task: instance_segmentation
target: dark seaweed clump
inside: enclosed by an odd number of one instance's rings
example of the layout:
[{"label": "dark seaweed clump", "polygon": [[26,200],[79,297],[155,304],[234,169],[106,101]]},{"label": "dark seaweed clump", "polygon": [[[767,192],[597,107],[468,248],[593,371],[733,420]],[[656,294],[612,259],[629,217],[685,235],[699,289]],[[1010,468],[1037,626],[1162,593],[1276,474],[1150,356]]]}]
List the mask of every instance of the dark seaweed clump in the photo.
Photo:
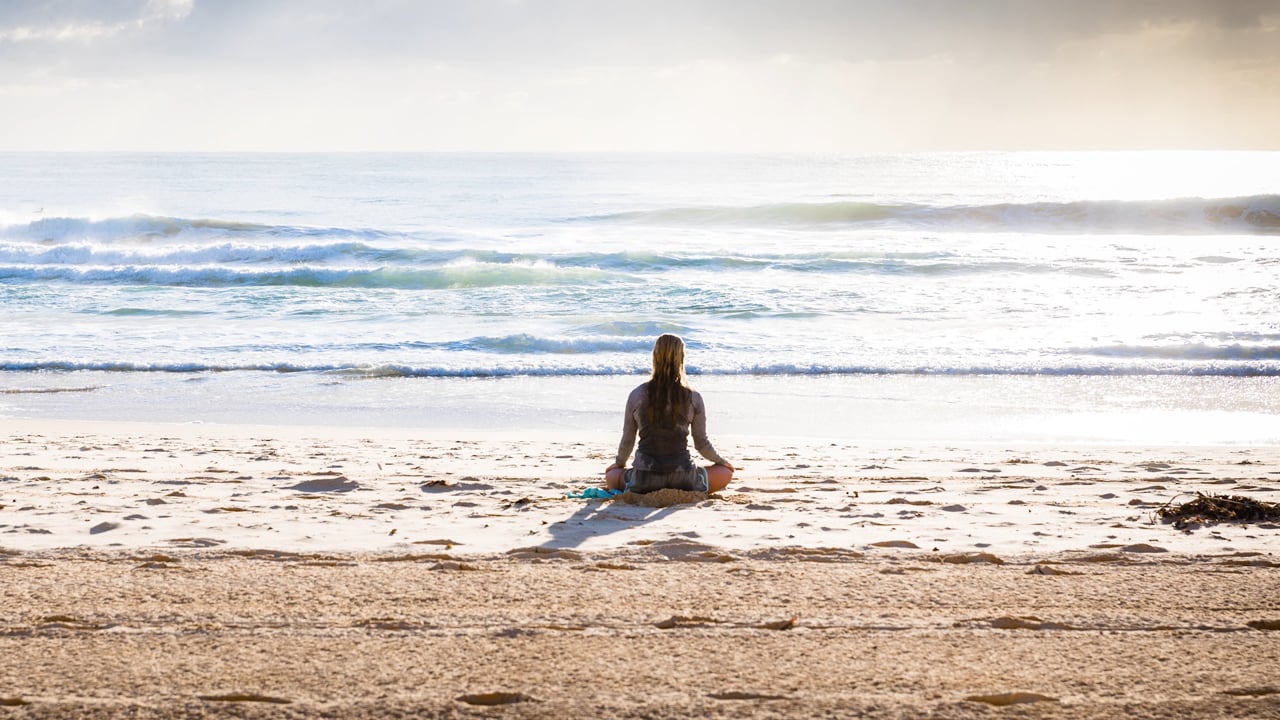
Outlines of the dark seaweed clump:
[{"label": "dark seaweed clump", "polygon": [[1274,521],[1280,521],[1280,503],[1266,502],[1243,496],[1237,496],[1197,493],[1194,499],[1175,505],[1172,500],[1156,512],[1165,523],[1173,522],[1177,529],[1189,529],[1201,525],[1223,522],[1252,523]]}]

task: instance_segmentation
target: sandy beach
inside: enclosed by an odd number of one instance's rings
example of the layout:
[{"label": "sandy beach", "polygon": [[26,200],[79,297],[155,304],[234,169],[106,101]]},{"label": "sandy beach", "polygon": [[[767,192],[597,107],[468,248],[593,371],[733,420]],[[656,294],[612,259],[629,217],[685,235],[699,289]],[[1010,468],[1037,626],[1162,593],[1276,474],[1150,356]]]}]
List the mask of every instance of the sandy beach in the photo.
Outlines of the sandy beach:
[{"label": "sandy beach", "polygon": [[0,428],[0,714],[15,717],[465,717],[498,713],[513,717],[1280,717],[1276,526],[1219,524],[1184,531],[1159,521],[1156,509],[1207,492],[1280,499],[1280,449],[1269,447],[983,446],[856,445],[781,438],[723,437],[717,443],[742,466],[738,481],[719,497],[665,495],[581,501],[565,495],[595,482],[614,451],[612,433],[583,438],[299,427],[61,423],[6,420]]}]

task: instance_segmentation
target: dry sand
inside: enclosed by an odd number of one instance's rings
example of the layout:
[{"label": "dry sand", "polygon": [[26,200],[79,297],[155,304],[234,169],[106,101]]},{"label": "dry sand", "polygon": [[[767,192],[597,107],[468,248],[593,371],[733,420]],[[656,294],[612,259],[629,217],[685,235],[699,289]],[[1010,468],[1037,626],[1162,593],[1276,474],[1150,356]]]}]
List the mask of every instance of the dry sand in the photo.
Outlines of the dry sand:
[{"label": "dry sand", "polygon": [[1280,501],[1280,448],[970,447],[863,446],[782,439],[716,438],[744,469],[722,498],[679,497],[643,504],[566,499],[565,492],[595,481],[612,456],[612,436],[579,440],[245,427],[60,424],[4,421],[0,431],[0,717],[905,717],[1280,717],[1280,533],[1274,525],[1217,525],[1183,532],[1155,520],[1153,510],[1182,493],[1224,492]]}]

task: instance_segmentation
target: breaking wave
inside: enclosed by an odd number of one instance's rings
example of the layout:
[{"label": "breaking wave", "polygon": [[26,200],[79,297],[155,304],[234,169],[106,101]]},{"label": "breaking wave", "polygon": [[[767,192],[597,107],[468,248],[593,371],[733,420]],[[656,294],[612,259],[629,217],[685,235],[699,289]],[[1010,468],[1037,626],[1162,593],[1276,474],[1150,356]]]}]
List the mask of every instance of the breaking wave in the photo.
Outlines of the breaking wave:
[{"label": "breaking wave", "polygon": [[[328,374],[352,378],[472,378],[615,376],[647,374],[648,368],[637,363],[550,365],[526,364],[422,365],[391,363],[300,363],[278,362],[221,364],[196,362],[144,363],[121,361],[89,361],[34,360],[0,363],[0,372],[18,372],[79,371],[137,373],[184,373],[259,372]],[[1210,364],[1120,365],[1096,364],[997,366],[894,366],[815,364],[809,365],[784,363],[734,367],[687,367],[689,374],[695,376],[823,376],[850,375],[923,376],[1101,376],[1124,377],[1150,376],[1251,377],[1280,377],[1280,361],[1263,361]]]},{"label": "breaking wave", "polygon": [[284,237],[306,237],[329,236],[375,239],[385,237],[390,233],[372,229],[318,228],[314,227],[263,224],[211,218],[186,218],[145,214],[133,214],[126,216],[98,219],[75,217],[48,217],[22,224],[0,226],[0,237],[23,239],[50,244],[89,241],[102,243],[125,242],[149,242],[196,237],[204,238],[261,236]]},{"label": "breaking wave", "polygon": [[187,287],[229,287],[274,286],[385,289],[449,289],[516,286],[562,285],[598,283],[609,279],[609,273],[591,268],[563,268],[547,263],[459,263],[436,268],[323,268],[311,267],[256,269],[222,266],[198,266],[192,267],[153,265],[95,266],[38,265],[34,266],[0,266],[0,281],[51,282]]},{"label": "breaking wave", "polygon": [[842,227],[868,225],[920,227],[934,230],[1121,233],[1142,234],[1205,234],[1238,233],[1280,234],[1280,195],[1260,195],[1234,198],[1191,198],[1121,201],[1096,200],[939,206],[919,204],[888,204],[848,201],[816,203],[777,203],[749,206],[670,207],[587,217],[580,220],[678,226],[695,225],[715,226],[816,227]]}]

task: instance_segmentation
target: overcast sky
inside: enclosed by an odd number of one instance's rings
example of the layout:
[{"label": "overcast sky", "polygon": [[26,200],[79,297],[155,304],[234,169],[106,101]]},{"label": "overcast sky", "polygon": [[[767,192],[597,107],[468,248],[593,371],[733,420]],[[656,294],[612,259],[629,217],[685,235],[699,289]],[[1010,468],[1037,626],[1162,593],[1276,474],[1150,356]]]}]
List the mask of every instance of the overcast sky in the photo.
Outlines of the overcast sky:
[{"label": "overcast sky", "polygon": [[280,150],[777,151],[874,152],[922,150],[1198,148],[1280,149],[1280,0],[0,0],[0,150]]}]

